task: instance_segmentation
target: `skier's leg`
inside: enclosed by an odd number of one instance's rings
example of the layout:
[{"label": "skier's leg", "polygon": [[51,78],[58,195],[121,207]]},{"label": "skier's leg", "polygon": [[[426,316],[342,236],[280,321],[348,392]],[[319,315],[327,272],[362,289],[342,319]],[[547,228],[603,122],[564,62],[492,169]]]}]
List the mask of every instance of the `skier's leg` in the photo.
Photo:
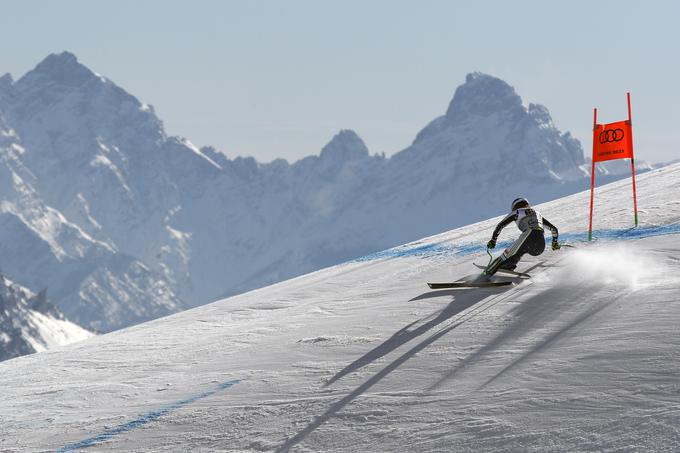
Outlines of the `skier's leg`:
[{"label": "skier's leg", "polygon": [[531,232],[521,245],[515,254],[509,257],[499,265],[501,269],[505,269],[514,270],[524,254],[528,253],[533,256],[539,256],[545,249],[545,243],[544,232],[541,230],[531,230]]},{"label": "skier's leg", "polygon": [[545,239],[543,230],[530,230],[530,232],[519,248],[516,253],[506,259],[500,266],[500,268],[514,270],[516,266],[524,254],[528,253],[534,256],[540,255],[545,249]]},{"label": "skier's leg", "polygon": [[508,269],[514,269],[521,256],[527,252],[522,250],[524,244],[532,232],[532,230],[527,230],[521,234],[519,238],[487,267],[485,274],[490,276],[494,274],[502,267],[506,268],[505,263],[509,266]]},{"label": "skier's leg", "polygon": [[514,255],[506,259],[500,264],[499,268],[501,269],[514,270],[519,262],[521,258],[524,253],[519,253],[519,252]]}]

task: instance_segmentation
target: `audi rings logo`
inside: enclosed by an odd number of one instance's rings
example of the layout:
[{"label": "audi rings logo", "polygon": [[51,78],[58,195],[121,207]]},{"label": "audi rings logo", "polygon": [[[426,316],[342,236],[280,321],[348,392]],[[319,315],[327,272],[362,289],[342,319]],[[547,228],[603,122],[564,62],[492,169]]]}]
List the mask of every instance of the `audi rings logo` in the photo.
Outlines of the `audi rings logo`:
[{"label": "audi rings logo", "polygon": [[624,137],[624,131],[618,127],[617,129],[607,129],[600,133],[599,138],[599,142],[602,144],[616,142],[621,141]]}]

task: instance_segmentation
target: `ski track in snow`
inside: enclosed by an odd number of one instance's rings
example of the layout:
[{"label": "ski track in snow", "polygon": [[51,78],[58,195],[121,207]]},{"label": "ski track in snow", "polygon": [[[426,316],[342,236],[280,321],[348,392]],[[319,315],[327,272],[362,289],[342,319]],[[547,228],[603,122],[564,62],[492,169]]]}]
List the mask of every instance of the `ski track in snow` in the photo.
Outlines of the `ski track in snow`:
[{"label": "ski track in snow", "polygon": [[[6,398],[0,401],[1,451],[37,451],[81,448],[85,451],[433,451],[677,451],[680,447],[680,338],[676,332],[680,321],[680,206],[675,202],[680,188],[680,164],[643,175],[638,182],[641,227],[629,230],[629,188],[624,181],[598,189],[595,242],[584,241],[589,194],[583,193],[541,205],[538,209],[560,228],[560,237],[579,246],[524,260],[522,268],[546,261],[531,272],[533,277],[508,288],[429,291],[424,283],[429,280],[452,280],[479,273],[470,263],[486,259],[482,248],[498,219],[457,229],[365,259],[353,261],[198,308],[65,347],[0,363],[0,376]],[[500,241],[507,244],[517,233],[508,227]],[[221,383],[237,381],[227,392],[217,391]]]}]

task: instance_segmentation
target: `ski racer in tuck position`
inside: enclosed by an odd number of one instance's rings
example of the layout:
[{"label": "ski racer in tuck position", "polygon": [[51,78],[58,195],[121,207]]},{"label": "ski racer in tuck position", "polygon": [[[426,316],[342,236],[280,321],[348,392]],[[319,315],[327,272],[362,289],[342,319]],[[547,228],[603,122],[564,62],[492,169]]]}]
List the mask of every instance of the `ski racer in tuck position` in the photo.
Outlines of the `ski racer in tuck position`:
[{"label": "ski racer in tuck position", "polygon": [[525,198],[516,198],[511,205],[511,212],[496,226],[491,239],[487,245],[487,249],[494,249],[499,235],[502,229],[514,221],[522,232],[518,239],[498,257],[493,260],[484,271],[484,275],[489,276],[494,274],[500,269],[514,270],[523,255],[527,253],[533,256],[541,255],[545,249],[544,226],[550,229],[552,233],[552,249],[556,250],[560,248],[558,241],[558,230],[555,226],[533,209]]}]

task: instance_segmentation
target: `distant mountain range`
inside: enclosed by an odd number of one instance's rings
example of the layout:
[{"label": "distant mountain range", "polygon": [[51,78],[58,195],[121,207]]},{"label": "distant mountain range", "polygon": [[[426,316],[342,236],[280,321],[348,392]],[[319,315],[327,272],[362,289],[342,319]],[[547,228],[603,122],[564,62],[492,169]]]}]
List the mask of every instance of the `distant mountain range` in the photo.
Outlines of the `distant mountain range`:
[{"label": "distant mountain range", "polygon": [[[32,289],[49,288],[52,299],[69,319],[98,332],[110,331],[284,279],[505,212],[511,199],[521,195],[537,203],[589,188],[589,168],[578,140],[556,128],[546,107],[534,104],[525,105],[512,87],[500,79],[480,73],[471,73],[457,90],[445,114],[433,120],[416,137],[412,145],[389,158],[371,154],[359,136],[351,130],[340,131],[318,154],[290,164],[285,159],[263,164],[250,157],[230,159],[212,147],[199,148],[186,139],[167,135],[153,108],[81,64],[72,53],[52,54],[16,82],[7,74],[0,79],[0,262],[3,272]],[[601,182],[627,175],[627,166],[603,166]],[[651,167],[639,162],[638,171]]]}]

